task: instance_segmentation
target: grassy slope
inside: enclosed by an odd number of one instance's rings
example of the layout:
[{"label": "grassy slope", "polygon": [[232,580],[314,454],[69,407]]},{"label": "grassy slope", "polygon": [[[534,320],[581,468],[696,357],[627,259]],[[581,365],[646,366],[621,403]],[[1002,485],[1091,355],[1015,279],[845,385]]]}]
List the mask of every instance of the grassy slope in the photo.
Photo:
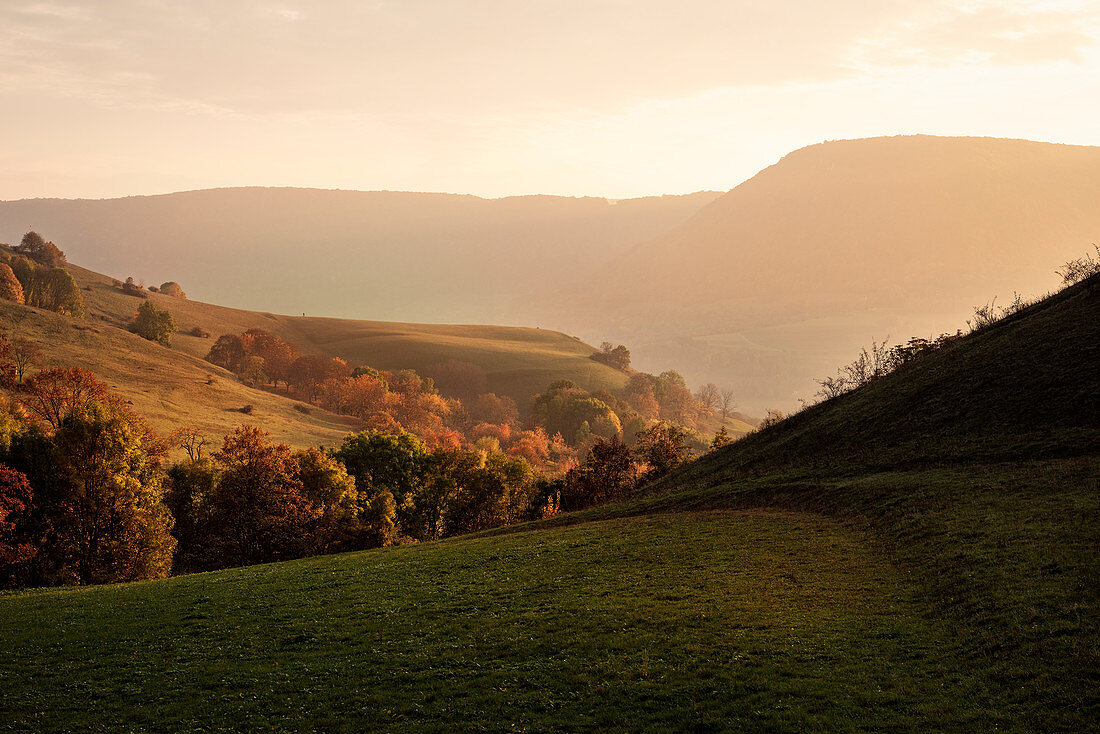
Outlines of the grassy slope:
[{"label": "grassy slope", "polygon": [[[162,436],[185,424],[201,430],[210,440],[216,441],[242,423],[253,423],[270,432],[274,438],[297,446],[337,444],[357,424],[351,419],[311,407],[306,415],[294,409],[295,401],[242,385],[234,375],[180,350],[166,348],[121,329],[93,321],[76,321],[45,310],[1,303],[0,316],[8,330],[41,344],[47,366],[81,366],[93,372],[116,392],[132,402],[134,409]],[[239,409],[247,405],[255,406],[251,415],[242,414]]]},{"label": "grassy slope", "polygon": [[[229,373],[202,361],[215,336],[262,327],[300,346],[303,351],[333,355],[385,369],[411,368],[420,370],[449,358],[477,363],[489,373],[489,389],[514,398],[523,410],[530,396],[556,379],[569,378],[592,389],[621,386],[627,378],[621,373],[587,358],[594,349],[567,335],[547,330],[505,327],[404,324],[290,317],[239,310],[149,293],[149,297],[159,307],[171,311],[182,333],[200,325],[214,336],[205,339],[177,333],[169,350],[124,330],[142,301],[112,288],[111,278],[74,266],[68,266],[83,291],[89,314],[80,322],[39,309],[0,303],[0,315],[13,333],[21,334],[41,344],[50,366],[85,366],[127,398],[158,432],[167,433],[185,422],[214,437],[220,437],[242,422],[257,422],[279,439],[297,446],[335,443],[356,425],[353,421],[312,407],[308,416],[294,409],[295,403],[272,393],[243,386]],[[247,417],[235,410],[251,403],[257,410]]]},{"label": "grassy slope", "polygon": [[328,730],[599,730],[767,728],[875,729],[923,722],[961,727],[971,720],[966,700],[974,683],[939,651],[954,644],[952,629],[927,617],[927,608],[902,576],[858,535],[830,521],[799,514],[718,512],[605,521],[572,528],[375,551],[176,578],[165,582],[0,595],[0,643],[10,653],[0,665],[6,693],[0,705],[4,721],[17,728],[207,730],[317,727]]},{"label": "grassy slope", "polygon": [[[214,337],[227,333],[239,333],[249,328],[263,328],[297,345],[303,351],[343,357],[353,364],[366,364],[383,369],[411,368],[420,371],[446,359],[469,361],[481,366],[489,376],[489,389],[514,398],[522,409],[531,395],[542,390],[555,379],[568,378],[589,389],[622,387],[627,379],[623,373],[588,359],[595,349],[573,337],[550,330],[516,327],[414,324],[287,316],[241,310],[149,293],[156,306],[170,310],[183,333],[198,325],[213,335],[211,340],[180,334],[173,339],[173,348],[201,358],[207,353]],[[69,268],[81,286],[93,289],[84,293],[92,321],[125,326],[141,302],[112,288],[110,278],[74,266]]]},{"label": "grassy slope", "polygon": [[711,455],[649,490],[651,497],[622,512],[639,513],[706,508],[775,508],[828,515],[873,535],[943,616],[963,632],[951,655],[966,660],[982,683],[972,703],[990,727],[1077,731],[1093,726],[1100,711],[1100,638],[1097,625],[1100,602],[1100,434],[1100,279],[1099,275],[977,333],[873,385],[821,405]]}]

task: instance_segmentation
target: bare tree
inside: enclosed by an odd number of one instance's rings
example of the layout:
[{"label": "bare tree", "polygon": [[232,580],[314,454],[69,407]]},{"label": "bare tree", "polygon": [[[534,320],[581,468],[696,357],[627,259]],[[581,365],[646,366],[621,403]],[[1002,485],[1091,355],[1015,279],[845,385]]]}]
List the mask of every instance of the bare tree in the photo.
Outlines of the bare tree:
[{"label": "bare tree", "polygon": [[732,390],[728,389],[722,389],[720,396],[720,407],[723,418],[728,418],[736,407],[736,403],[734,400],[734,394]]},{"label": "bare tree", "polygon": [[719,406],[721,399],[721,394],[718,386],[713,383],[706,383],[699,388],[695,393],[695,397],[700,406],[708,413],[712,412]]},{"label": "bare tree", "polygon": [[186,426],[176,429],[170,437],[170,442],[175,445],[181,446],[187,453],[190,460],[193,463],[200,461],[203,456],[203,450],[209,443],[205,436],[198,430],[189,426]]},{"label": "bare tree", "polygon": [[11,350],[10,355],[15,369],[18,382],[22,383],[26,375],[32,368],[40,366],[43,362],[42,351],[38,344],[22,336],[18,336],[10,342]]}]

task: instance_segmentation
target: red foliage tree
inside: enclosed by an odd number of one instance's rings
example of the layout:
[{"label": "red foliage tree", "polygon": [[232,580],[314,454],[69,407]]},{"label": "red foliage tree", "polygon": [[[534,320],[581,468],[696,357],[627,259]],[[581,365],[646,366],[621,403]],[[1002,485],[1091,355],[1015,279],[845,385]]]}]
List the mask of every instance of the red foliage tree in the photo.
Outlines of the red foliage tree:
[{"label": "red foliage tree", "polygon": [[222,448],[212,456],[222,471],[217,486],[208,503],[207,540],[218,557],[217,566],[230,566],[292,558],[305,554],[310,523],[321,514],[304,494],[298,459],[286,444],[274,444],[267,441],[268,433],[254,426],[244,425],[225,437]]},{"label": "red foliage tree", "polygon": [[47,423],[56,430],[65,416],[77,409],[105,400],[109,394],[107,386],[96,379],[94,373],[82,368],[61,368],[40,371],[27,379],[24,389],[25,393],[21,401],[31,413]]},{"label": "red foliage tree", "polygon": [[0,464],[0,586],[11,585],[14,576],[20,568],[36,555],[37,549],[28,537],[25,523],[29,518],[33,503],[33,491],[25,475],[6,466]]}]

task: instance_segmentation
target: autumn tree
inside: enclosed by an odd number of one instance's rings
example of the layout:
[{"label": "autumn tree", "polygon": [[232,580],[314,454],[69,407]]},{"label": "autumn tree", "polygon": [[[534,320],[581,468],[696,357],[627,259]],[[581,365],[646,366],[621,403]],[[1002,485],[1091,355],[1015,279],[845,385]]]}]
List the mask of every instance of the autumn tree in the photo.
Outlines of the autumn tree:
[{"label": "autumn tree", "polygon": [[225,437],[222,448],[212,456],[220,471],[219,481],[208,502],[207,526],[208,544],[216,556],[216,566],[233,566],[294,558],[303,555],[308,547],[308,527],[320,514],[305,495],[299,473],[298,459],[286,444],[267,442],[268,433],[254,426],[244,425]]},{"label": "autumn tree", "polygon": [[563,511],[572,511],[626,496],[632,491],[638,479],[637,470],[632,452],[615,436],[609,440],[601,439],[597,440],[580,466],[567,473],[560,494],[560,506]]},{"label": "autumn tree", "polygon": [[344,466],[331,456],[316,448],[310,448],[296,453],[298,468],[298,477],[302,485],[302,492],[315,509],[316,516],[311,525],[310,552],[314,554],[354,549],[357,536],[362,533],[359,523],[359,506],[355,480],[347,472]]},{"label": "autumn tree", "polygon": [[13,249],[18,253],[24,255],[50,268],[58,268],[64,265],[66,261],[64,253],[54,244],[47,241],[35,231],[29,231],[23,236],[20,244]]},{"label": "autumn tree", "polygon": [[245,351],[249,356],[258,357],[263,360],[265,375],[277,386],[278,382],[283,381],[289,390],[289,379],[291,367],[298,355],[298,350],[292,345],[264,330],[254,328],[243,332],[240,337]]},{"label": "autumn tree", "polygon": [[660,421],[639,434],[634,451],[637,457],[648,465],[646,480],[663,476],[690,460],[690,451],[686,443],[687,433],[680,427],[666,421]]},{"label": "autumn tree", "polygon": [[75,281],[67,271],[58,267],[39,266],[25,257],[17,257],[12,260],[10,267],[22,286],[26,305],[43,308],[74,318],[83,318],[86,310],[80,291]]},{"label": "autumn tree", "polygon": [[542,427],[548,435],[560,434],[575,446],[581,446],[591,437],[611,438],[621,432],[621,424],[618,416],[613,409],[604,402],[594,397],[569,380],[555,382],[543,393],[536,396],[533,402],[531,419],[534,425]]},{"label": "autumn tree", "polygon": [[15,586],[22,568],[36,555],[37,551],[29,530],[33,500],[33,491],[25,475],[6,466],[0,464],[0,588]]},{"label": "autumn tree", "polygon": [[721,413],[724,418],[729,418],[736,406],[733,390],[728,389],[723,389],[720,394],[720,407]]},{"label": "autumn tree", "polygon": [[679,373],[673,370],[668,370],[652,379],[655,396],[660,407],[660,418],[687,428],[694,428],[698,412],[698,406],[691,392],[687,389],[685,380]]},{"label": "autumn tree", "polygon": [[515,402],[510,397],[497,395],[492,393],[486,393],[476,397],[468,407],[470,417],[474,420],[494,424],[519,424],[519,412]]},{"label": "autumn tree", "polygon": [[[10,360],[13,367],[16,379],[21,384],[30,370],[41,365],[43,361],[42,349],[39,344],[22,336],[18,336],[10,341]],[[3,359],[1,347],[0,349],[0,360]]]},{"label": "autumn tree", "polygon": [[656,398],[653,383],[654,379],[651,375],[638,373],[631,376],[622,392],[622,398],[632,409],[636,411],[644,418],[654,419],[658,417],[660,410],[660,406]]},{"label": "autumn tree", "polygon": [[203,459],[203,451],[209,443],[203,432],[190,426],[182,426],[174,431],[169,437],[169,444],[183,448],[191,462],[197,462]]},{"label": "autumn tree", "polygon": [[10,265],[6,263],[0,263],[0,298],[22,304],[25,302],[23,287],[13,271]]},{"label": "autumn tree", "polygon": [[312,402],[317,396],[322,384],[331,379],[338,379],[346,376],[349,370],[347,364],[344,360],[320,355],[304,355],[299,357],[292,363],[289,373],[289,382],[291,386],[305,394],[307,401]]},{"label": "autumn tree", "polygon": [[170,572],[175,540],[171,535],[172,517],[161,498],[162,469],[160,462],[161,445],[139,418],[116,405],[94,401],[73,410],[63,417],[53,437],[58,482],[49,500],[54,509],[52,547],[60,572],[83,584],[164,577]]},{"label": "autumn tree", "polygon": [[196,452],[186,461],[176,463],[168,469],[164,501],[174,519],[172,533],[177,542],[176,550],[173,560],[173,573],[194,572],[217,566],[216,559],[209,557],[214,550],[206,533],[209,526],[206,516],[209,510],[209,501],[216,489],[219,475],[218,469],[210,459]]},{"label": "autumn tree", "polygon": [[517,519],[528,503],[528,489],[534,481],[534,473],[526,461],[520,458],[494,454],[478,465],[467,463],[465,472],[455,475],[455,490],[443,508],[443,522],[444,534],[451,535],[473,532],[503,525]]},{"label": "autumn tree", "polygon": [[721,402],[721,392],[717,385],[711,382],[700,386],[695,393],[695,398],[701,409],[708,413],[713,413],[719,406]]},{"label": "autumn tree", "polygon": [[212,346],[205,358],[209,362],[235,373],[239,372],[248,355],[240,336],[232,334],[226,334],[219,337]]},{"label": "autumn tree", "polygon": [[129,328],[133,332],[146,339],[157,342],[165,346],[170,346],[172,337],[177,331],[175,323],[169,311],[157,308],[151,301],[146,301],[138,309]]},{"label": "autumn tree", "polygon": [[162,284],[159,289],[159,292],[170,297],[186,300],[187,296],[179,284],[173,281],[169,281]]},{"label": "autumn tree", "polygon": [[714,436],[710,444],[710,450],[714,451],[732,442],[732,440],[724,424]]},{"label": "autumn tree", "polygon": [[[355,478],[365,532],[377,536],[395,535],[403,530],[420,539],[425,539],[429,523],[414,518],[425,481],[425,475],[430,452],[420,439],[408,433],[391,434],[373,430],[368,430],[357,434],[348,435],[333,456],[345,466],[348,474]],[[391,519],[385,511],[392,499],[395,514]]]},{"label": "autumn tree", "polygon": [[106,399],[108,394],[107,386],[98,380],[92,372],[82,368],[57,368],[38,372],[27,379],[21,401],[32,414],[49,424],[54,430],[58,429],[64,417],[70,413]]}]

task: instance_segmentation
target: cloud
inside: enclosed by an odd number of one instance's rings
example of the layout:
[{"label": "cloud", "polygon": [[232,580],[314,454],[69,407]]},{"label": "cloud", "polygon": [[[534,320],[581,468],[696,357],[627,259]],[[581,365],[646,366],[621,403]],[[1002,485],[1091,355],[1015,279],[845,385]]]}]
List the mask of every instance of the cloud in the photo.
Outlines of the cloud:
[{"label": "cloud", "polygon": [[917,65],[988,64],[1014,66],[1062,61],[1081,62],[1087,49],[1094,48],[1100,43],[1100,8],[1090,4],[1019,2],[968,2],[958,4],[934,6],[925,12],[884,27],[876,34],[862,40],[854,49],[853,64],[865,69],[888,66]]}]

